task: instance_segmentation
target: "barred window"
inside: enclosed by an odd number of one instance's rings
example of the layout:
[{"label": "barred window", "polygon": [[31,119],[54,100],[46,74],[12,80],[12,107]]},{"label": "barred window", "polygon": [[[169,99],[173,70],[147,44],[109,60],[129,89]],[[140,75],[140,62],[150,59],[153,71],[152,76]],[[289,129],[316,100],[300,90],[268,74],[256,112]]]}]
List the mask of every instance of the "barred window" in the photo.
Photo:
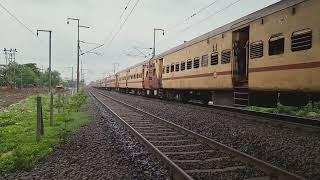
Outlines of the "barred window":
[{"label": "barred window", "polygon": [[211,65],[217,65],[218,63],[218,52],[213,52],[211,55],[211,63],[210,61]]},{"label": "barred window", "polygon": [[194,62],[193,67],[195,68],[199,68],[200,59],[197,57],[194,59]]},{"label": "barred window", "polygon": [[172,64],[171,67],[171,72],[174,72],[174,64]]},{"label": "barred window", "polygon": [[175,67],[175,71],[180,71],[180,64],[178,63],[176,63]]},{"label": "barred window", "polygon": [[181,71],[184,71],[185,69],[185,62],[183,62],[185,61],[181,62]]},{"label": "barred window", "polygon": [[201,66],[204,67],[208,66],[208,55],[203,55],[202,58],[201,62]]},{"label": "barred window", "polygon": [[291,41],[291,49],[294,53],[294,51],[298,51],[310,49],[312,48],[312,31],[309,29],[304,29],[306,30],[297,31],[292,34]]},{"label": "barred window", "polygon": [[169,73],[169,66],[167,66],[166,69],[166,73]]},{"label": "barred window", "polygon": [[187,69],[192,69],[192,60],[188,60],[187,63]]},{"label": "barred window", "polygon": [[270,56],[275,55],[283,54],[284,52],[284,47],[285,39],[283,35],[281,34],[276,34],[278,35],[273,35],[269,40],[269,54]]},{"label": "barred window", "polygon": [[230,63],[231,57],[231,50],[224,50],[223,52],[222,50],[221,57],[221,64],[225,64]]},{"label": "barred window", "polygon": [[254,42],[250,44],[250,58],[252,59],[259,58],[263,57],[263,41],[256,41],[258,42]]}]

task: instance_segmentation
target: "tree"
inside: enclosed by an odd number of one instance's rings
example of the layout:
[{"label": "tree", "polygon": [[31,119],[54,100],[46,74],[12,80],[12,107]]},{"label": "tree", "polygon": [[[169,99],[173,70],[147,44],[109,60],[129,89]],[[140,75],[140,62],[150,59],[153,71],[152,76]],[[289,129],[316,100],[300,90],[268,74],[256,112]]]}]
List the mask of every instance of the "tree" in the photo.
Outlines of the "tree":
[{"label": "tree", "polygon": [[[51,81],[52,87],[54,87],[63,83],[63,81],[61,77],[59,72],[57,71],[52,71],[51,74]],[[40,79],[41,84],[47,87],[48,87],[49,81],[49,76],[48,69],[46,72],[42,74]]]},{"label": "tree", "polygon": [[[2,66],[0,69],[0,86],[7,86],[13,88],[14,86],[21,87],[21,85],[24,87],[45,86],[49,87],[48,86],[48,82],[49,80],[48,75],[48,71],[44,72],[45,73],[40,72],[38,67],[37,67],[35,63],[23,64],[11,63],[7,66]],[[64,83],[58,71],[52,71],[51,76],[52,74],[52,87],[54,87],[60,84]]]}]

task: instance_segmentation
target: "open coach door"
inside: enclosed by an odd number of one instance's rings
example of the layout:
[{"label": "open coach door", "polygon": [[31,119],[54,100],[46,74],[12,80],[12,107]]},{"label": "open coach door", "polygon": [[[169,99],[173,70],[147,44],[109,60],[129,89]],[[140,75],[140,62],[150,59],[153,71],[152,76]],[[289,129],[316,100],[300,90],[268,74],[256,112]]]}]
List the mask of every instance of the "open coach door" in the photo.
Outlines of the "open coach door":
[{"label": "open coach door", "polygon": [[248,73],[249,45],[248,47],[249,41],[249,26],[246,26],[246,27],[233,31],[232,39],[233,47],[233,54],[232,73],[232,78],[234,87],[243,86],[247,85],[248,81]]},{"label": "open coach door", "polygon": [[234,90],[234,106],[246,106],[250,104],[249,101],[248,77],[248,73],[249,45],[249,26],[247,26],[240,29],[235,30],[232,35],[233,51],[232,72],[232,79]]}]

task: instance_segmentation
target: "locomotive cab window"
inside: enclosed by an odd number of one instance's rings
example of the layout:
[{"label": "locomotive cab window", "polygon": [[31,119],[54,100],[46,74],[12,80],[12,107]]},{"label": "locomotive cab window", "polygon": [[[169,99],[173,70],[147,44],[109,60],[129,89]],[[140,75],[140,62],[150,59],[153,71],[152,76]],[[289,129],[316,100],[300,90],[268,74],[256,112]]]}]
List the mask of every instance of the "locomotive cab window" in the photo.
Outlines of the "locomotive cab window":
[{"label": "locomotive cab window", "polygon": [[224,50],[223,52],[222,50],[221,57],[221,64],[225,64],[230,63],[231,57],[231,50]]},{"label": "locomotive cab window", "polygon": [[291,49],[294,53],[294,51],[298,51],[310,49],[312,48],[312,31],[309,29],[304,29],[306,30],[297,31],[293,33],[292,32],[291,43]]},{"label": "locomotive cab window", "polygon": [[183,62],[185,61],[181,62],[181,71],[184,71],[185,69],[185,62]]},{"label": "locomotive cab window", "polygon": [[203,55],[202,58],[201,62],[201,66],[204,67],[208,66],[208,55]]},{"label": "locomotive cab window", "polygon": [[254,42],[250,44],[250,59],[260,58],[263,57],[263,41],[256,41],[258,42]]},{"label": "locomotive cab window", "polygon": [[194,61],[193,67],[195,68],[199,68],[200,59],[199,58],[195,58]]},{"label": "locomotive cab window", "polygon": [[272,36],[269,40],[269,54],[270,56],[275,55],[279,55],[284,53],[285,39],[283,35],[281,34],[276,35]]},{"label": "locomotive cab window", "polygon": [[175,71],[180,71],[180,64],[178,63],[176,63],[175,67]]},{"label": "locomotive cab window", "polygon": [[192,60],[188,60],[187,63],[187,69],[192,69]]},{"label": "locomotive cab window", "polygon": [[213,52],[211,55],[211,59],[210,64],[213,65],[217,65],[218,63],[218,52]]}]

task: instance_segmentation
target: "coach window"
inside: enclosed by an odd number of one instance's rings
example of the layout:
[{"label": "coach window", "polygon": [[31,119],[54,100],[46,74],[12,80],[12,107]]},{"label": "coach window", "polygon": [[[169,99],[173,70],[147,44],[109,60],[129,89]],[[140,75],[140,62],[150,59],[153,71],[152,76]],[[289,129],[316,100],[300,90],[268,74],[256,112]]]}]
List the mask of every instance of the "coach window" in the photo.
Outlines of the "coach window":
[{"label": "coach window", "polygon": [[174,72],[174,64],[172,64],[171,67],[171,72]]},{"label": "coach window", "polygon": [[175,67],[175,71],[180,71],[180,64],[178,63],[176,63]]},{"label": "coach window", "polygon": [[201,62],[201,66],[204,67],[208,66],[208,55],[203,55],[202,58]]},{"label": "coach window", "polygon": [[187,69],[192,69],[192,60],[188,60],[187,63]]},{"label": "coach window", "polygon": [[310,29],[307,29],[298,31],[292,33],[291,42],[291,49],[294,53],[294,51],[298,51],[310,49],[312,48],[312,31]]},{"label": "coach window", "polygon": [[221,64],[225,64],[230,63],[231,57],[231,50],[224,50],[223,52],[222,50],[221,57]]},{"label": "coach window", "polygon": [[211,59],[210,64],[213,65],[217,65],[218,63],[218,52],[213,52],[211,55]]},{"label": "coach window", "polygon": [[193,67],[195,68],[199,68],[199,64],[200,62],[199,63],[200,60],[197,56],[194,60],[194,64]]},{"label": "coach window", "polygon": [[250,44],[250,59],[260,58],[263,57],[263,41],[256,41],[258,42],[254,42]]},{"label": "coach window", "polygon": [[270,56],[275,55],[279,55],[284,53],[284,45],[285,39],[283,35],[281,34],[276,34],[278,35],[273,35],[269,40],[269,54]]},{"label": "coach window", "polygon": [[184,71],[185,69],[185,62],[183,60],[181,63],[181,71]]}]

